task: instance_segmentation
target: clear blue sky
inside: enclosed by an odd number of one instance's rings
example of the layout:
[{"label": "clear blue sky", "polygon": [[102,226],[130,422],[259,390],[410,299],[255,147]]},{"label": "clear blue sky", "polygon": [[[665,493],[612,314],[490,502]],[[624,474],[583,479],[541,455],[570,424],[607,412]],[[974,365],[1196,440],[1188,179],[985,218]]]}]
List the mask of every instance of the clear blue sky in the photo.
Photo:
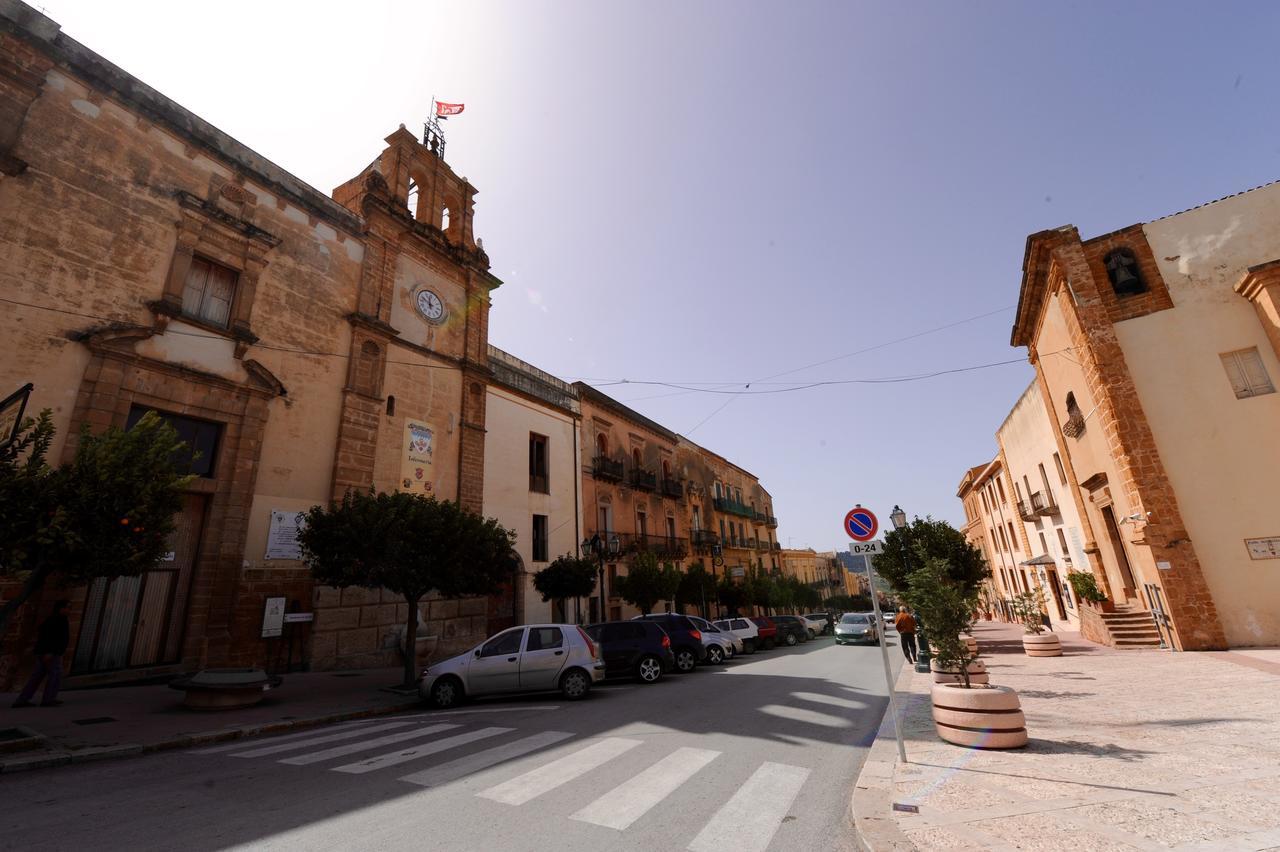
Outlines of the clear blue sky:
[{"label": "clear blue sky", "polygon": [[466,114],[449,122],[448,160],[479,188],[476,227],[505,285],[494,295],[491,342],[567,379],[584,379],[756,473],[774,496],[784,545],[844,548],[840,519],[853,502],[961,521],[955,487],[965,469],[993,456],[995,430],[1033,374],[1025,363],[899,384],[856,384],[736,398],[708,420],[727,397],[644,386],[604,386],[615,380],[746,383],[998,309],[994,316],[775,379],[806,382],[909,375],[1020,358],[1008,342],[1026,235],[1071,222],[1087,237],[1194,206],[1280,177],[1280,65],[1274,61],[1280,6],[1266,3],[629,3],[114,3],[44,0],[65,31],[325,192],[362,169],[400,122],[418,130],[433,97],[466,103]]}]

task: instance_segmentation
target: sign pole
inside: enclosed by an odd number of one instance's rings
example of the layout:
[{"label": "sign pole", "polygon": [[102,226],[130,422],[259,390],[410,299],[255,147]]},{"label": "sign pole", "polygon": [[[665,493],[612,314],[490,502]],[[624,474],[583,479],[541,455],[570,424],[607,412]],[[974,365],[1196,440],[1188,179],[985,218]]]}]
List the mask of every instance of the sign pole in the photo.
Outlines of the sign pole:
[{"label": "sign pole", "polygon": [[894,683],[887,648],[887,632],[879,605],[874,584],[871,562],[872,557],[868,555],[864,557],[866,566],[874,614],[877,621],[877,628],[888,693],[889,705],[889,712],[892,716],[900,761],[905,764],[907,760],[904,741],[896,705]]},{"label": "sign pole", "polygon": [[878,521],[874,513],[858,504],[844,518],[843,527],[847,535],[856,542],[871,543],[864,553],[868,582],[879,641],[886,682],[888,701],[888,711],[892,719],[900,762],[907,763],[906,751],[896,705],[894,683],[887,648],[887,635],[875,588],[871,562],[872,554],[880,549],[874,538],[878,530]]}]

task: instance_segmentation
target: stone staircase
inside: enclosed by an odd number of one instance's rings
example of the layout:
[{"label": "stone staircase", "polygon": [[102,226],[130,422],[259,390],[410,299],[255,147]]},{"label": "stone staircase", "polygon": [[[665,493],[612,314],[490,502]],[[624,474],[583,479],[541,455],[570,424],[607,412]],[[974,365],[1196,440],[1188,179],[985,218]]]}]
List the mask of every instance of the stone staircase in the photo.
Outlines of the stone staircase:
[{"label": "stone staircase", "polygon": [[1161,640],[1160,633],[1153,621],[1150,612],[1140,609],[1118,606],[1115,612],[1100,614],[1114,647],[1121,650],[1126,649],[1159,648]]}]

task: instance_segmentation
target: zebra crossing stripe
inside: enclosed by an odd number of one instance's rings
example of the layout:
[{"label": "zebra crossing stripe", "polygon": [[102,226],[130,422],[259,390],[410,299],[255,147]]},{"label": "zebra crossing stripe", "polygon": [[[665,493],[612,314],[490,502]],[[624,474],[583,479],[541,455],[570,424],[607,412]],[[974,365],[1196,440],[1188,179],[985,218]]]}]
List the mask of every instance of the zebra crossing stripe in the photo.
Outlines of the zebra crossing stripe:
[{"label": "zebra crossing stripe", "polygon": [[351,774],[362,774],[413,760],[418,758],[494,736],[511,732],[516,729],[503,727],[486,727],[399,751],[377,756],[358,762],[337,767],[333,771]]},{"label": "zebra crossing stripe", "polygon": [[575,779],[643,743],[638,740],[619,738],[607,738],[508,781],[480,792],[478,796],[511,805],[520,805]]},{"label": "zebra crossing stripe", "polygon": [[[233,753],[231,757],[250,758],[266,756],[309,746],[359,737],[373,732],[405,727],[419,722],[413,719],[407,719],[402,721],[385,723],[376,725],[355,727],[336,733],[317,736],[313,733],[284,736],[270,739],[268,745]],[[240,743],[241,748],[246,744]]]},{"label": "zebra crossing stripe", "polygon": [[438,733],[460,727],[456,724],[437,724],[383,736],[283,759],[277,762],[292,765],[308,765],[359,752]]},{"label": "zebra crossing stripe", "polygon": [[735,852],[762,852],[768,847],[809,774],[809,769],[766,761],[716,813],[687,848],[692,852],[717,852],[724,849],[731,849]]},{"label": "zebra crossing stripe", "polygon": [[570,732],[546,731],[417,772],[402,777],[398,780],[426,787],[438,787],[504,762],[550,746],[574,736]]},{"label": "zebra crossing stripe", "polygon": [[698,748],[682,747],[656,763],[633,778],[600,797],[571,816],[572,819],[619,830],[624,830],[672,793],[722,753]]}]

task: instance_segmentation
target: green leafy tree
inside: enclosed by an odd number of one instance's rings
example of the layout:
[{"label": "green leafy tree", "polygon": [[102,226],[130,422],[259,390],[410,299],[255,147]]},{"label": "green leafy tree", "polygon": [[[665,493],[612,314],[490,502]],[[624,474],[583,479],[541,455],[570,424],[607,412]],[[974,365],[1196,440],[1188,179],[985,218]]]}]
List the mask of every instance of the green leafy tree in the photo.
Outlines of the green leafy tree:
[{"label": "green leafy tree", "polygon": [[671,611],[671,607],[674,603],[679,588],[684,576],[682,571],[672,563],[668,562],[662,564],[661,573],[661,589],[662,595],[661,600],[667,602],[667,612]]},{"label": "green leafy tree", "polygon": [[614,588],[618,595],[639,609],[644,614],[649,614],[658,602],[674,596],[674,588],[670,588],[670,577],[664,571],[653,554],[643,550],[633,558],[626,575],[617,577]]},{"label": "green leafy tree", "polygon": [[762,608],[768,608],[770,599],[778,580],[762,568],[756,568],[749,572],[744,583],[747,595],[753,604]]},{"label": "green leafy tree", "polygon": [[983,580],[990,576],[990,571],[980,550],[972,545],[961,532],[944,521],[917,517],[903,529],[887,531],[884,538],[884,552],[875,557],[874,568],[900,594],[909,588],[909,574],[931,560],[940,560],[946,564],[951,579],[961,585],[967,593],[976,594]]},{"label": "green leafy tree", "polygon": [[708,606],[708,601],[715,602],[716,585],[714,580],[701,563],[695,563],[683,574],[675,594],[677,607],[696,607],[704,618],[709,617]]},{"label": "green leafy tree", "polygon": [[416,645],[419,601],[433,591],[447,598],[491,594],[512,577],[515,561],[513,550],[514,532],[451,501],[407,493],[346,492],[341,502],[311,508],[299,536],[303,557],[318,583],[339,587],[385,588],[403,597],[408,605],[404,662],[404,682],[407,687],[416,681]]},{"label": "green leafy tree", "polygon": [[977,655],[971,653],[960,635],[972,630],[977,589],[971,589],[954,577],[954,568],[939,558],[930,558],[908,575],[904,597],[929,629],[929,644],[938,669],[957,671],[965,688],[971,688],[968,668]]},{"label": "green leafy tree", "polygon": [[96,436],[83,428],[72,460],[54,468],[46,458],[55,433],[49,409],[24,422],[15,441],[0,451],[0,576],[14,576],[21,582],[16,594],[0,607],[0,637],[17,610],[53,576],[68,584],[79,584],[96,577],[133,576],[154,566],[168,549],[167,541],[174,528],[173,516],[181,509],[183,489],[192,478],[181,473],[183,443],[172,428],[151,411],[127,431],[113,427]]},{"label": "green leafy tree", "polygon": [[746,596],[745,584],[735,582],[726,569],[726,572],[720,579],[717,585],[716,596],[721,607],[728,613],[740,612],[741,608],[746,605]]},{"label": "green leafy tree", "polygon": [[834,595],[824,602],[829,609],[841,612],[863,612],[872,610],[873,605],[869,595],[845,595]]},{"label": "green leafy tree", "polygon": [[565,601],[571,598],[577,599],[591,595],[596,584],[598,566],[595,560],[575,557],[567,554],[556,559],[546,567],[533,575],[533,583],[535,590],[539,592],[543,601],[559,601],[563,612]]},{"label": "green leafy tree", "polygon": [[1037,586],[1034,590],[1020,593],[1014,596],[1009,603],[1014,617],[1023,625],[1025,633],[1038,635],[1044,631],[1043,614],[1045,607],[1045,598],[1042,589]]}]

